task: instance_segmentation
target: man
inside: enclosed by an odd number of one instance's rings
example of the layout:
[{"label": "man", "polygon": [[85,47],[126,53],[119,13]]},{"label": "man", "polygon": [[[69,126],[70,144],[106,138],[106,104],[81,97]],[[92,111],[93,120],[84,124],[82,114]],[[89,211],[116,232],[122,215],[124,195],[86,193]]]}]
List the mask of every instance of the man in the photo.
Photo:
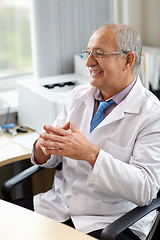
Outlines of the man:
[{"label": "man", "polygon": [[[160,105],[159,101],[153,94],[143,87],[138,75],[141,59],[141,41],[139,35],[131,28],[122,24],[108,24],[98,28],[93,34],[89,41],[87,50],[82,52],[82,55],[86,57],[86,64],[89,69],[91,78],[90,85],[86,86],[80,86],[74,89],[70,100],[65,104],[62,112],[58,117],[53,126],[47,125],[44,126],[44,131],[34,145],[32,158],[32,162],[47,167],[55,167],[62,161],[62,170],[56,171],[53,188],[46,193],[42,193],[34,197],[34,210],[49,217],[61,222],[70,223],[78,230],[99,238],[100,233],[103,228],[136,206],[141,206],[149,204],[156,195],[160,187],[160,162],[159,158],[160,154]],[[141,221],[135,224],[129,229],[122,233],[116,240],[141,239],[145,239],[146,234],[149,232],[155,213],[151,213]],[[101,122],[97,122],[102,116],[100,112],[99,107],[102,102],[107,102],[107,108],[104,107],[103,118]]]}]

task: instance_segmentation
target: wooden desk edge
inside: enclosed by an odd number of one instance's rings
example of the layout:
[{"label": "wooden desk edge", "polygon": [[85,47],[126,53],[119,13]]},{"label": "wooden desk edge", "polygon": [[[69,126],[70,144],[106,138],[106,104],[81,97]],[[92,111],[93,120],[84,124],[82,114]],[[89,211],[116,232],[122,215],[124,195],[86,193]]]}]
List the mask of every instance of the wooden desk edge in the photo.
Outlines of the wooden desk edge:
[{"label": "wooden desk edge", "polygon": [[15,157],[1,161],[0,162],[0,167],[7,165],[11,163],[17,162],[22,160],[29,159],[31,157],[31,153],[27,153],[29,154],[25,154],[22,156]]},{"label": "wooden desk edge", "polygon": [[7,202],[3,200],[0,200],[1,213],[1,217],[3,220],[0,226],[1,237],[4,239],[8,240],[12,239],[13,240],[18,240],[22,239],[26,240],[30,239],[49,240],[53,240],[53,239],[57,240],[61,239],[62,240],[75,240],[73,239],[82,240],[94,240],[95,238],[83,233],[64,224],[58,222],[50,218],[31,211],[31,210],[26,209],[13,204]]}]

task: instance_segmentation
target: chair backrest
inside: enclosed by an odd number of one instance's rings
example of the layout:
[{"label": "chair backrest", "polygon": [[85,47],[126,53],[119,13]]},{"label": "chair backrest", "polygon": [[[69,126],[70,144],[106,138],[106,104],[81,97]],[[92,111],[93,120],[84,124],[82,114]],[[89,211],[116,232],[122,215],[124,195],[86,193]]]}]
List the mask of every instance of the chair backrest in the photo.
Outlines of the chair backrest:
[{"label": "chair backrest", "polygon": [[151,230],[146,240],[159,240],[160,238],[160,212],[158,212],[156,218],[154,222]]},{"label": "chair backrest", "polygon": [[[149,234],[148,235],[147,239],[145,240],[159,240],[160,238],[160,209],[158,209],[156,218],[155,219],[151,230]],[[160,189],[157,194],[157,197],[160,197]]]}]

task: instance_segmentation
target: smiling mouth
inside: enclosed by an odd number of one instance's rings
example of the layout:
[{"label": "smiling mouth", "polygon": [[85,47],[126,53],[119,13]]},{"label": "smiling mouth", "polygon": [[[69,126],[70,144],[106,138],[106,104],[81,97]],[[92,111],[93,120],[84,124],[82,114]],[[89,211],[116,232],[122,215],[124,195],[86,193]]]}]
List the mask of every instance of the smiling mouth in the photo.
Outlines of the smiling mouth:
[{"label": "smiling mouth", "polygon": [[93,70],[93,72],[91,69],[91,73],[95,74],[104,72],[101,70],[102,71],[95,70],[97,71]]},{"label": "smiling mouth", "polygon": [[90,68],[90,75],[93,77],[95,77],[100,75],[105,71],[101,70],[91,70]]},{"label": "smiling mouth", "polygon": [[103,70],[99,69],[97,69],[89,68],[90,73],[93,74],[98,74],[104,72]]}]

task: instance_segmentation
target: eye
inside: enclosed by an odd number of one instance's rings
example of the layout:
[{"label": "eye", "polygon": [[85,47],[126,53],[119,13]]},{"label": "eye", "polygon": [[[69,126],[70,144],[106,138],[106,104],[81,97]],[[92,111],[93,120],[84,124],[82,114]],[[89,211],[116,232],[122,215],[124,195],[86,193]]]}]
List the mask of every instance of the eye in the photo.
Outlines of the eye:
[{"label": "eye", "polygon": [[102,52],[96,51],[94,53],[94,57],[97,58],[103,58],[103,54],[104,55]]},{"label": "eye", "polygon": [[97,52],[98,55],[103,56],[103,53],[101,52]]}]

